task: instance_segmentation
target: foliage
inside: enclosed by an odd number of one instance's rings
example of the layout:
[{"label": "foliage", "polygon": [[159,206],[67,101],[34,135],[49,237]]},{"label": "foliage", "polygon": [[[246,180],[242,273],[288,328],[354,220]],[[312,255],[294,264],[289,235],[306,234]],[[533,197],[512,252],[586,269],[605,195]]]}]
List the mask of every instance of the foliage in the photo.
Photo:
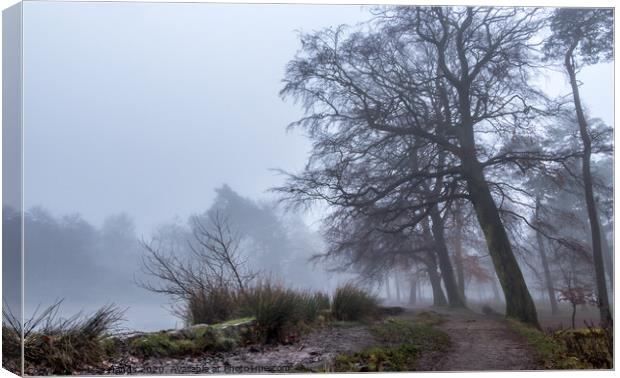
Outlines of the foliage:
[{"label": "foliage", "polygon": [[286,343],[296,341],[304,327],[313,322],[318,318],[321,307],[325,305],[323,294],[314,294],[307,292],[297,291],[269,281],[264,281],[249,289],[243,297],[241,306],[243,314],[255,317],[257,321],[257,329],[263,340],[269,344],[277,341]]},{"label": "foliage", "polygon": [[540,366],[546,369],[608,369],[613,367],[613,331],[609,328],[595,328],[590,326],[577,330],[564,330],[543,332],[512,319],[508,319],[509,325],[522,336],[535,348]]},{"label": "foliage", "polygon": [[613,58],[613,9],[560,8],[554,11],[550,20],[550,27],[553,34],[545,43],[544,50],[547,56],[551,58],[563,57],[567,49],[575,49],[586,64],[594,64],[602,60],[606,61]]},{"label": "foliage", "polygon": [[[101,340],[115,328],[122,316],[122,312],[112,305],[103,307],[89,316],[76,315],[68,319],[63,319],[58,316],[58,312],[61,302],[57,302],[43,310],[40,314],[35,313],[23,326],[24,344],[24,357],[25,369],[29,371],[44,372],[48,374],[70,374],[80,367],[100,363],[107,353]],[[19,358],[21,354],[21,340],[22,327],[20,321],[7,310],[3,310],[3,359]]]},{"label": "foliage", "polygon": [[323,314],[330,309],[330,300],[328,295],[322,292],[317,292],[315,293],[307,293],[303,295],[303,299],[302,304],[303,308],[301,310],[303,314],[303,320],[309,324],[313,322],[323,313]]},{"label": "foliage", "polygon": [[378,302],[376,297],[349,283],[337,288],[334,294],[332,306],[332,313],[335,319],[340,320],[355,321],[368,319],[377,316],[378,312]]},{"label": "foliage", "polygon": [[188,297],[185,309],[185,320],[187,325],[196,324],[212,324],[228,320],[238,311],[239,293],[226,286],[213,288],[208,291],[198,291],[194,292]]},{"label": "foliage", "polygon": [[[550,118],[544,93],[532,83],[540,44],[537,40],[545,21],[541,10],[530,8],[473,7],[389,7],[378,11],[375,18],[362,27],[338,27],[302,35],[300,52],[287,65],[282,96],[300,102],[305,111],[304,116],[289,126],[304,129],[314,143],[305,168],[299,173],[287,173],[287,181],[276,189],[288,203],[300,206],[318,201],[329,205],[328,226],[337,237],[329,242],[337,246],[331,249],[352,265],[362,260],[383,263],[394,254],[423,256],[423,248],[437,254],[437,249],[412,241],[397,244],[399,238],[419,235],[434,212],[446,210],[457,200],[466,200],[481,216],[477,217],[505,294],[508,313],[532,324],[537,324],[535,308],[514,253],[503,219],[507,214],[520,219],[519,210],[525,207],[520,183],[524,172],[552,161],[563,161],[576,152],[542,148],[533,142],[541,135],[542,126]],[[445,255],[440,248],[442,270],[451,303],[459,302]],[[373,239],[382,232],[385,236],[377,249],[369,247],[366,254],[350,251],[360,244],[358,234]],[[489,275],[478,271],[480,278],[487,280]],[[369,226],[354,227],[361,220]],[[431,224],[439,231],[436,218]],[[384,239],[393,239],[386,248]]]},{"label": "foliage", "polygon": [[554,337],[564,343],[569,355],[574,356],[579,359],[579,363],[584,368],[598,368],[609,369],[613,368],[613,332],[611,328],[597,328],[590,325],[585,328],[577,330],[562,330],[554,332]]},{"label": "foliage", "polygon": [[349,356],[338,356],[334,363],[334,370],[340,372],[362,371],[369,372],[394,371],[402,371],[413,370],[414,364],[420,352],[418,348],[409,344],[405,344],[397,347],[377,347],[369,348]]},{"label": "foliage", "polygon": [[557,290],[559,294],[558,299],[561,301],[565,301],[569,302],[574,305],[583,305],[587,304],[596,305],[596,297],[594,293],[591,288],[587,287],[580,286],[578,287],[570,287],[558,289]]}]

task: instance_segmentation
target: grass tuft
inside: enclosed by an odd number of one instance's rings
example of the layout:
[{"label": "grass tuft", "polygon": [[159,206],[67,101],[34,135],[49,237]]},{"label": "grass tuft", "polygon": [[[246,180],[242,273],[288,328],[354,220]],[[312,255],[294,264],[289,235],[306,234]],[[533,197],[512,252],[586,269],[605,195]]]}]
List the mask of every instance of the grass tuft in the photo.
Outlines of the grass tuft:
[{"label": "grass tuft", "polygon": [[[112,305],[103,307],[89,316],[76,315],[68,319],[63,319],[58,316],[61,300],[45,309],[39,314],[35,313],[24,325],[23,329],[24,339],[24,362],[26,371],[44,372],[48,374],[70,374],[80,367],[96,365],[101,362],[107,354],[103,341],[106,336],[115,330],[122,317],[122,312]],[[3,364],[5,358],[19,358],[21,354],[21,323],[8,310],[3,312]],[[6,365],[11,365],[9,360]]]},{"label": "grass tuft", "polygon": [[337,288],[333,298],[332,309],[332,313],[335,319],[346,321],[357,321],[370,319],[376,317],[379,312],[378,302],[377,298],[352,284],[349,283]]},{"label": "grass tuft", "polygon": [[228,320],[235,315],[238,310],[239,296],[238,292],[227,287],[223,286],[216,288],[211,288],[208,290],[194,290],[187,300],[185,306],[185,322],[190,325],[201,324],[213,324]]},{"label": "grass tuft", "polygon": [[325,304],[323,294],[315,294],[308,292],[300,292],[269,281],[265,281],[256,285],[245,293],[242,305],[242,314],[255,317],[257,324],[257,330],[263,342],[270,343],[280,342],[285,343],[290,343],[298,340],[302,331],[309,325],[317,320]]}]

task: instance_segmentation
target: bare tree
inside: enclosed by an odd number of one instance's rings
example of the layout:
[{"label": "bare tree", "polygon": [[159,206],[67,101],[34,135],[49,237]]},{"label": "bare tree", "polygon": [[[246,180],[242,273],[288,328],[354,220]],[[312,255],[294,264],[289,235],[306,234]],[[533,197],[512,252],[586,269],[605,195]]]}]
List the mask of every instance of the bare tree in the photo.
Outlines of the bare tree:
[{"label": "bare tree", "polygon": [[[314,142],[312,154],[303,173],[289,175],[289,182],[279,189],[292,202],[323,201],[335,207],[355,208],[362,212],[375,209],[387,219],[407,219],[399,228],[411,228],[427,217],[434,207],[459,199],[465,199],[472,204],[506,299],[506,315],[538,326],[535,307],[518,264],[500,212],[503,202],[517,202],[524,191],[507,178],[506,172],[518,174],[541,162],[558,161],[579,155],[576,151],[545,150],[531,143],[550,114],[545,96],[532,85],[530,78],[540,52],[540,42],[534,38],[545,22],[535,9],[438,7],[395,7],[378,13],[376,32],[330,29],[302,37],[302,50],[288,66],[282,94],[301,100],[307,115],[293,125],[306,129]],[[414,154],[422,158],[416,168],[410,162]]]},{"label": "bare tree", "polygon": [[[150,242],[140,241],[146,252],[142,260],[142,271],[153,279],[146,281],[137,281],[138,285],[152,292],[164,294],[170,297],[176,302],[181,302],[186,305],[197,298],[204,298],[222,293],[233,295],[237,293],[244,294],[248,284],[258,275],[247,266],[247,259],[242,253],[240,249],[241,236],[233,230],[225,215],[216,211],[205,218],[196,216],[192,218],[192,238],[187,241],[191,256],[185,256],[169,244],[165,244],[161,240],[155,239]],[[181,313],[184,318],[187,314]]]}]

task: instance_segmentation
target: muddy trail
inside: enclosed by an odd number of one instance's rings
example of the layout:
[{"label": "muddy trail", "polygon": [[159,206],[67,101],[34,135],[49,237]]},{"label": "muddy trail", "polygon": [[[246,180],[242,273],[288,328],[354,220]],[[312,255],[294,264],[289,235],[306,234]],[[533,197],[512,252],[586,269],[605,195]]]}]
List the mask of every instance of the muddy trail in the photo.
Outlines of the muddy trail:
[{"label": "muddy trail", "polygon": [[431,353],[422,357],[420,363],[421,370],[432,371],[480,371],[533,370],[538,369],[535,357],[535,351],[524,339],[510,328],[502,316],[489,316],[463,310],[461,311],[435,310],[444,316],[444,321],[436,327],[448,334],[451,341],[451,345],[448,350],[437,353]]},{"label": "muddy trail", "polygon": [[[336,356],[355,353],[369,347],[382,346],[382,342],[373,335],[368,325],[354,324],[338,324],[316,329],[308,333],[295,343],[287,345],[255,345],[237,348],[231,351],[184,358],[160,358],[140,359],[127,355],[113,361],[106,362],[103,366],[80,372],[80,374],[114,375],[123,374],[150,374],[263,373],[278,373],[312,371],[330,371],[330,365]],[[537,369],[534,350],[517,334],[510,329],[502,317],[488,316],[466,311],[450,311],[433,308],[422,310],[441,314],[442,322],[433,326],[449,335],[450,345],[447,349],[423,354],[416,365],[417,371],[473,371],[506,370],[532,370]],[[416,316],[421,310],[409,310],[395,318],[408,321],[415,321]]]}]

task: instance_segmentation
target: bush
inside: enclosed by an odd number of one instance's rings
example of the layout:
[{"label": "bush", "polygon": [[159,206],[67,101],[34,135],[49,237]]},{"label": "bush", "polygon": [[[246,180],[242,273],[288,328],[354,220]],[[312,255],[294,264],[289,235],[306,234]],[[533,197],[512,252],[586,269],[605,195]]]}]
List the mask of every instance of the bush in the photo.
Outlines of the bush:
[{"label": "bush", "polygon": [[256,318],[258,331],[266,343],[272,343],[277,341],[284,342],[294,341],[298,336],[300,326],[305,317],[311,317],[311,309],[309,295],[305,293],[300,293],[293,290],[285,288],[281,285],[272,283],[267,281],[256,285],[245,293],[243,303],[243,307],[244,315],[252,316]]},{"label": "bush", "polygon": [[239,295],[235,290],[223,286],[206,290],[197,290],[193,291],[187,300],[184,313],[185,321],[188,325],[203,324],[212,324],[217,323],[231,319],[239,309]]},{"label": "bush", "polygon": [[[25,322],[23,329],[24,337],[24,358],[25,368],[29,371],[44,372],[48,374],[68,374],[85,365],[94,365],[100,362],[106,355],[106,351],[102,341],[104,337],[112,331],[121,319],[122,313],[113,306],[105,306],[90,316],[77,315],[68,319],[62,319],[57,316],[61,301],[47,308],[39,315],[35,314],[32,318]],[[4,358],[19,358],[21,354],[20,350],[15,348],[21,348],[21,323],[9,312],[3,312],[3,340]]]},{"label": "bush", "polygon": [[368,319],[377,316],[378,312],[378,301],[374,296],[349,283],[337,288],[333,297],[332,310],[332,314],[337,320],[350,321],[356,321]]},{"label": "bush", "polygon": [[535,348],[539,364],[545,369],[613,369],[613,333],[611,329],[596,328],[591,326],[576,330],[564,330],[543,332],[512,319],[507,320],[512,328],[520,334]]},{"label": "bush", "polygon": [[299,337],[301,332],[309,325],[316,322],[324,311],[329,310],[329,297],[324,293],[319,292],[297,291],[269,281],[265,281],[258,284],[244,293],[242,301],[242,315],[254,317],[257,322],[257,330],[263,341],[268,343],[279,342],[286,343],[296,341]]},{"label": "bush", "polygon": [[302,304],[302,309],[301,307],[303,321],[307,324],[314,323],[318,318],[320,314],[326,310],[330,310],[330,303],[329,298],[326,293],[319,292],[314,293],[299,293]]},{"label": "bush", "polygon": [[553,333],[553,338],[565,346],[567,355],[577,359],[581,368],[594,369],[609,369],[613,368],[613,333],[611,328],[600,328],[590,325],[585,328],[574,330],[561,330]]}]

